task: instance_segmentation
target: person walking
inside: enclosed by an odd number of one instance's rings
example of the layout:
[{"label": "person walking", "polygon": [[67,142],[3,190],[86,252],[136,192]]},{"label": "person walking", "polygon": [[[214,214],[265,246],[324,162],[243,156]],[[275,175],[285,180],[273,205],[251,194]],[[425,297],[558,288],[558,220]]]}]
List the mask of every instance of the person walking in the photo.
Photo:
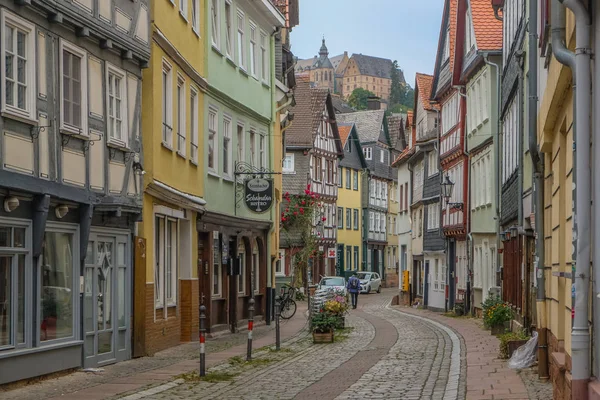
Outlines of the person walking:
[{"label": "person walking", "polygon": [[351,295],[351,300],[352,308],[355,309],[357,308],[358,295],[360,290],[360,281],[357,277],[357,273],[355,271],[351,277],[350,277],[348,281],[347,288]]}]

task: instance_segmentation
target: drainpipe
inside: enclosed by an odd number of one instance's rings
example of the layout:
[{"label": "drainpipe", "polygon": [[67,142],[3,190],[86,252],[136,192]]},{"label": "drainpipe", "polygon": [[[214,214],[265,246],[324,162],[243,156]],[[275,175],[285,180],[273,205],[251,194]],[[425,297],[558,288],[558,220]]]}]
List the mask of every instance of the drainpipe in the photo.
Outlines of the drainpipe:
[{"label": "drainpipe", "polygon": [[[593,177],[594,199],[600,199],[600,170],[595,168],[600,168],[600,158],[597,152],[600,151],[597,133],[600,127],[600,113],[594,113],[593,132],[594,137],[593,142],[593,155],[594,153],[593,166],[594,170]],[[593,307],[592,312],[600,309],[600,283],[599,279],[600,275],[600,252],[593,250],[592,259],[594,281],[593,298],[592,297]],[[600,245],[600,212],[596,206],[593,213],[593,225],[594,249],[598,249]],[[593,340],[595,349],[600,341],[600,318],[593,317],[594,324],[593,329],[594,335]],[[600,358],[593,356],[593,364],[592,373],[595,377],[599,375],[600,367],[599,363]],[[600,94],[596,89],[593,92],[595,108],[600,102]],[[595,67],[594,76],[599,76],[600,70],[600,63],[595,62]],[[600,41],[595,40],[595,53],[600,55]],[[600,16],[598,10],[597,4],[595,15],[596,21]],[[600,25],[596,23],[596,31]]]},{"label": "drainpipe", "polygon": [[[575,16],[576,24],[575,75],[577,79],[574,89],[575,94],[574,153],[576,175],[574,179],[575,211],[573,215],[576,249],[576,263],[574,281],[575,289],[574,320],[572,330],[572,398],[588,398],[588,382],[590,378],[590,339],[588,321],[588,301],[590,258],[590,245],[591,191],[590,152],[588,148],[590,144],[591,129],[590,122],[591,100],[591,73],[590,16],[585,6],[578,0],[560,0],[564,5],[572,11]],[[582,151],[577,152],[577,145],[582,147]]]},{"label": "drainpipe", "polygon": [[[489,61],[487,53],[484,57],[485,63],[496,69],[496,93],[497,103],[496,107],[497,117],[497,126],[496,131],[493,135],[494,151],[494,162],[496,178],[494,187],[495,209],[496,243],[496,254],[492,255],[496,258],[496,264],[497,266],[501,265],[499,251],[501,243],[499,234],[500,230],[500,188],[501,182],[500,159],[499,155],[501,146],[500,139],[500,134],[502,125],[502,121],[500,117],[501,113],[501,75],[502,71],[499,64]],[[497,277],[497,272],[494,271],[495,276],[494,277],[495,286],[498,286]]]},{"label": "drainpipe", "polygon": [[549,379],[548,362],[547,321],[546,312],[545,271],[544,202],[544,160],[538,149],[537,140],[538,64],[537,51],[539,39],[535,30],[538,25],[538,7],[537,0],[529,0],[529,47],[528,51],[529,63],[528,102],[528,138],[529,149],[534,173],[535,229],[535,256],[534,267],[537,279],[536,304],[536,313],[537,319],[536,323],[538,334],[538,377],[545,380]]}]

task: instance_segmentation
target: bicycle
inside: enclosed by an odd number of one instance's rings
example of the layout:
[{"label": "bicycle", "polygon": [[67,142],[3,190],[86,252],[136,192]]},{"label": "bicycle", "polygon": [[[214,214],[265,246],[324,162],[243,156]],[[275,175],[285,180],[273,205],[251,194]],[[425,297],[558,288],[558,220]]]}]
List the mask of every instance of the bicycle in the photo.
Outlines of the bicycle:
[{"label": "bicycle", "polygon": [[280,315],[282,319],[288,319],[292,318],[295,314],[297,307],[296,303],[294,299],[294,296],[296,292],[296,288],[286,284],[282,289],[282,296],[280,304]]}]

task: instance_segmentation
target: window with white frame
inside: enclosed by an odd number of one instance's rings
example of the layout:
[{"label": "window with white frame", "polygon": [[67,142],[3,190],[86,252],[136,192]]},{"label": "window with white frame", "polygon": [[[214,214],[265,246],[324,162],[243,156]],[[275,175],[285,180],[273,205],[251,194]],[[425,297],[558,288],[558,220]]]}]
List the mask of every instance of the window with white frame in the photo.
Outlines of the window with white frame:
[{"label": "window with white frame", "polygon": [[372,232],[374,231],[375,227],[375,217],[373,212],[370,212],[369,215],[369,231]]},{"label": "window with white frame", "polygon": [[450,55],[449,43],[450,39],[450,27],[448,23],[445,39],[444,45],[443,60],[442,62],[445,63],[448,59],[449,61]]},{"label": "window with white frame", "polygon": [[517,156],[519,147],[518,146],[518,103],[516,100],[519,96],[514,96],[503,119],[503,132],[504,130],[502,145],[503,143],[502,183],[505,183],[517,169],[518,165],[518,160]]},{"label": "window with white frame", "polygon": [[384,149],[380,149],[380,161],[381,163],[385,163],[385,151]]},{"label": "window with white frame", "polygon": [[191,109],[190,122],[191,146],[191,161],[197,164],[198,162],[198,126],[199,122],[198,111],[198,91],[194,87],[190,86],[190,105]]},{"label": "window with white frame", "polygon": [[343,208],[339,207],[337,209],[337,228],[339,229],[343,229],[344,225],[344,213]]},{"label": "window with white frame", "polygon": [[249,141],[250,141],[250,149],[251,165],[253,166],[257,166],[257,162],[256,143],[256,135],[255,131],[251,129]]},{"label": "window with white frame", "polygon": [[246,290],[246,258],[245,245],[241,239],[238,248],[237,255],[239,263],[238,289],[238,293],[245,296]]},{"label": "window with white frame", "polygon": [[232,58],[234,53],[233,52],[233,29],[232,20],[233,20],[231,0],[225,0],[225,25],[226,23],[225,48],[226,54],[228,58]]},{"label": "window with white frame", "polygon": [[427,229],[430,230],[437,230],[439,227],[440,212],[439,203],[433,203],[428,205],[428,214]]},{"label": "window with white frame", "polygon": [[195,33],[199,35],[200,35],[200,0],[192,0],[192,27]]},{"label": "window with white frame", "polygon": [[519,28],[523,19],[524,9],[524,3],[519,0],[506,0],[503,9],[503,60],[506,66],[508,58],[512,52],[512,48],[516,41]]},{"label": "window with white frame", "polygon": [[364,157],[365,155],[365,160],[372,160],[372,148],[370,147],[365,147],[364,149],[363,147]]},{"label": "window with white frame", "polygon": [[223,119],[223,157],[223,161],[222,166],[224,175],[230,177],[232,176],[232,148],[231,144],[232,138],[232,119],[228,116],[224,116]]},{"label": "window with white frame", "polygon": [[485,157],[487,169],[487,178],[485,182],[486,188],[486,204],[491,206],[492,202],[492,184],[495,180],[494,173],[494,167],[491,162],[491,157],[489,152]]},{"label": "window with white frame", "polygon": [[465,45],[464,46],[464,55],[468,54],[470,50],[474,47],[476,43],[475,38],[472,20],[471,11],[470,6],[466,11],[465,19],[466,19],[465,31],[464,40]]},{"label": "window with white frame", "polygon": [[249,35],[250,43],[249,52],[250,50],[250,72],[252,76],[256,77],[258,68],[257,67],[257,29],[256,24],[249,20],[249,25],[250,31]]},{"label": "window with white frame", "polygon": [[34,25],[10,12],[5,8],[1,8],[1,31],[4,37],[0,42],[1,62],[0,73],[2,77],[1,93],[2,105],[2,112],[8,113],[33,120],[36,119],[36,84],[35,75],[36,69],[35,32]]},{"label": "window with white frame", "polygon": [[440,260],[436,259],[434,261],[434,270],[432,276],[433,274],[434,286],[434,290],[436,290],[436,291],[440,289],[439,284],[439,261]]},{"label": "window with white frame", "polygon": [[431,176],[435,175],[439,172],[438,169],[438,155],[436,150],[431,150],[428,154],[428,177]]},{"label": "window with white frame", "polygon": [[244,125],[238,122],[237,127],[237,161],[240,162],[244,162],[245,160],[245,138]]},{"label": "window with white frame", "polygon": [[212,45],[219,49],[220,41],[220,27],[219,4],[219,0],[211,0],[211,28],[212,36],[211,34]]},{"label": "window with white frame", "polygon": [[213,231],[213,249],[214,255],[213,259],[212,282],[212,287],[211,291],[212,297],[218,298],[222,296],[222,281],[221,248],[218,231]]},{"label": "window with white frame", "polygon": [[164,144],[170,148],[172,147],[172,120],[173,116],[172,109],[172,73],[173,75],[172,66],[167,61],[163,59],[162,72],[162,115],[163,133],[162,140]]},{"label": "window with white frame", "polygon": [[185,158],[186,152],[186,106],[185,81],[182,76],[178,75],[177,84],[177,153]]},{"label": "window with white frame", "polygon": [[82,49],[72,44],[61,39],[60,44],[60,65],[61,69],[60,80],[60,87],[62,100],[61,121],[61,129],[76,134],[87,135],[87,53]]},{"label": "window with white frame", "polygon": [[351,230],[352,228],[352,210],[349,208],[347,208],[346,211],[346,228],[347,230]]},{"label": "window with white frame", "polygon": [[217,110],[213,108],[209,108],[208,119],[208,150],[207,161],[208,169],[213,172],[216,172],[217,168]]},{"label": "window with white frame", "polygon": [[358,171],[354,171],[353,176],[353,190],[358,190]]},{"label": "window with white frame", "polygon": [[449,100],[444,103],[442,107],[442,134],[445,134],[458,124],[459,104],[459,97],[458,93],[454,93]]},{"label": "window with white frame", "polygon": [[264,133],[260,133],[258,137],[259,141],[259,165],[261,169],[263,169],[267,167],[266,146],[266,136]]},{"label": "window with white frame", "polygon": [[343,167],[339,167],[338,178],[337,186],[341,188],[343,185]]},{"label": "window with white frame", "polygon": [[156,308],[163,308],[165,305],[170,306],[177,306],[178,263],[178,224],[177,219],[168,217],[164,215],[155,214],[155,304]]},{"label": "window with white frame", "polygon": [[183,18],[187,20],[188,2],[188,0],[179,0],[179,11]]},{"label": "window with white frame", "polygon": [[284,276],[285,274],[284,269],[286,257],[285,254],[285,249],[279,249],[279,260],[276,264],[275,270],[276,276]]},{"label": "window with white frame", "polygon": [[126,77],[125,72],[106,62],[107,110],[107,122],[108,140],[124,146],[128,144],[127,115],[126,86],[125,87]]},{"label": "window with white frame", "polygon": [[264,83],[268,84],[269,80],[270,66],[270,61],[268,49],[269,49],[269,42],[267,34],[261,30],[260,35],[260,40],[261,62],[261,77]]},{"label": "window with white frame", "polygon": [[283,161],[282,172],[285,173],[293,173],[294,171],[294,154],[292,153],[286,153],[285,157]]},{"label": "window with white frame", "polygon": [[346,168],[346,175],[345,177],[346,181],[345,188],[347,189],[351,189],[352,181],[352,171],[350,168]]},{"label": "window with white frame", "polygon": [[242,11],[238,10],[237,13],[237,34],[238,56],[238,63],[241,69],[246,69],[246,54],[245,31],[245,16]]},{"label": "window with white frame", "polygon": [[354,209],[353,212],[353,228],[354,230],[358,230],[359,228],[359,211],[358,209]]},{"label": "window with white frame", "polygon": [[374,219],[375,217],[374,227],[374,231],[376,232],[380,232],[380,215],[379,213],[375,213]]}]

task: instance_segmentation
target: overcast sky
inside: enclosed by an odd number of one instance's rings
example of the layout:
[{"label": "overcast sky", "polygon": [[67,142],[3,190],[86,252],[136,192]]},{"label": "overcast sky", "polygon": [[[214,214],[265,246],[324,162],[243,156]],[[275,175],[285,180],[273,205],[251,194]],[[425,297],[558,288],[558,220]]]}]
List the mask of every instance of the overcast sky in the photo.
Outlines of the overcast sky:
[{"label": "overcast sky", "polygon": [[300,25],[293,28],[291,39],[293,55],[303,59],[317,56],[323,34],[331,57],[348,51],[349,55],[356,53],[397,60],[400,68],[404,70],[407,82],[414,87],[415,72],[433,73],[444,0],[300,0]]}]

